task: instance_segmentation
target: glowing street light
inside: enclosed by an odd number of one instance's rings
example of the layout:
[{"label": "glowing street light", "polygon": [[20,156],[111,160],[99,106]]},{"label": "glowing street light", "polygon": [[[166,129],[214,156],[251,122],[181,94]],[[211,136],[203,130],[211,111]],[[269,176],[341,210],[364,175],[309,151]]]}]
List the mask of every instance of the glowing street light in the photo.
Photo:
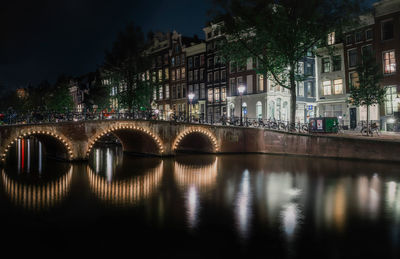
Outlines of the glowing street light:
[{"label": "glowing street light", "polygon": [[189,102],[190,102],[189,107],[189,122],[191,122],[191,110],[192,102],[195,96],[195,94],[191,92],[191,93],[188,94]]},{"label": "glowing street light", "polygon": [[239,100],[241,100],[240,105],[241,109],[240,116],[240,126],[243,126],[243,121],[242,116],[243,110],[242,103],[242,99],[243,93],[244,93],[246,88],[245,85],[242,84],[238,86],[238,91],[240,95],[241,99]]}]

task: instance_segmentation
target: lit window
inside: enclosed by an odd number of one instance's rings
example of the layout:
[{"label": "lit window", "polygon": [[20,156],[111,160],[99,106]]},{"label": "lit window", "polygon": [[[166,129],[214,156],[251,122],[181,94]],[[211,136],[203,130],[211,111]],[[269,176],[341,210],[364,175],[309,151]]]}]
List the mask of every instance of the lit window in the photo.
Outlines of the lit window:
[{"label": "lit window", "polygon": [[350,73],[350,86],[353,87],[357,87],[355,88],[359,87],[359,81],[358,74],[357,72],[354,72]]},{"label": "lit window", "polygon": [[331,32],[333,33],[329,33],[328,36],[328,45],[332,45],[335,44],[335,32]]},{"label": "lit window", "polygon": [[337,79],[335,80],[334,81],[334,94],[342,94],[343,92],[343,80],[341,79]]},{"label": "lit window", "polygon": [[162,100],[163,98],[163,88],[161,85],[159,88],[159,99]]},{"label": "lit window", "polygon": [[304,96],[304,82],[298,82],[298,95],[300,96]]},{"label": "lit window", "polygon": [[324,81],[323,84],[323,91],[324,95],[331,95],[331,82],[329,79],[328,81]]},{"label": "lit window", "polygon": [[213,90],[212,89],[208,89],[208,102],[213,102]]},{"label": "lit window", "polygon": [[183,66],[181,69],[181,78],[184,79],[185,79],[185,69]]},{"label": "lit window", "polygon": [[384,74],[392,74],[396,72],[396,63],[395,56],[395,52],[394,50],[392,51],[383,52]]},{"label": "lit window", "polygon": [[165,85],[165,98],[168,99],[169,99],[170,95],[169,97],[169,85],[167,85],[169,84]]},{"label": "lit window", "polygon": [[398,103],[396,102],[397,94],[397,87],[395,86],[390,86],[386,88],[385,103],[385,114],[387,115],[391,115],[395,112],[398,112]]},{"label": "lit window", "polygon": [[214,93],[214,98],[215,102],[219,102],[220,100],[220,89],[219,88],[215,88]]}]

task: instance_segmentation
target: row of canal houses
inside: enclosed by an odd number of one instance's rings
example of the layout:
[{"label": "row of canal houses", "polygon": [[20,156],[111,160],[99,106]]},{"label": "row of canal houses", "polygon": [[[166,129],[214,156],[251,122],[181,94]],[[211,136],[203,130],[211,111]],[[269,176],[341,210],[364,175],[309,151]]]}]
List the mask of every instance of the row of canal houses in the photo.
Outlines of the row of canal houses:
[{"label": "row of canal houses", "polygon": [[[166,33],[154,33],[146,52],[152,59],[152,69],[147,73],[157,85],[154,89],[152,106],[160,112],[161,116],[180,115],[189,115],[189,105],[192,117],[201,119],[210,123],[219,122],[222,116],[229,118],[233,116],[240,117],[240,111],[245,118],[254,119],[273,119],[287,121],[290,116],[290,92],[254,71],[258,61],[249,58],[246,65],[239,66],[233,62],[224,63],[219,54],[219,44],[224,36],[218,23],[209,23],[203,30],[205,34],[205,40],[195,37],[185,37],[175,31]],[[400,58],[400,0],[384,0],[373,4],[373,12],[362,17],[362,26],[347,32],[342,39],[336,38],[333,32],[327,36],[328,44],[334,46],[334,54],[328,53],[328,49],[316,49],[315,54],[310,51],[298,64],[298,71],[304,74],[306,79],[297,84],[296,121],[303,123],[314,117],[338,117],[342,124],[355,129],[360,121],[366,121],[366,107],[353,107],[349,102],[349,82],[358,80],[355,69],[364,51],[372,51],[376,54],[377,62],[381,64],[384,77],[381,85],[387,89],[385,103],[370,108],[371,119],[381,125],[382,130],[398,131],[399,107],[400,74],[398,70],[397,62]],[[244,85],[246,90],[241,98],[237,90],[239,85]],[[189,93],[195,94],[193,100],[189,102]],[[114,100],[112,108],[118,109],[118,105]]]}]

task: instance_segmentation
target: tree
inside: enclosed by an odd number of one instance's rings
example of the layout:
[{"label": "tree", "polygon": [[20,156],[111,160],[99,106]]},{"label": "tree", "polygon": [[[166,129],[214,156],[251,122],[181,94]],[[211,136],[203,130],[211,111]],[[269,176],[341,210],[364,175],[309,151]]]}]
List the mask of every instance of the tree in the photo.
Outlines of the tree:
[{"label": "tree", "polygon": [[316,46],[325,46],[328,33],[334,32],[340,37],[344,28],[349,26],[357,21],[362,8],[360,0],[332,0],[326,1],[315,0],[215,0],[219,7],[223,11],[219,14],[222,18],[222,27],[228,37],[221,48],[226,61],[234,61],[243,66],[249,57],[257,61],[256,73],[268,76],[276,83],[290,91],[291,95],[290,104],[291,108],[290,117],[290,124],[294,128],[296,108],[296,81],[303,81],[302,75],[297,73],[297,64],[304,56]]},{"label": "tree", "polygon": [[149,63],[147,58],[143,53],[145,45],[145,41],[143,33],[140,27],[136,27],[132,24],[129,24],[124,31],[119,33],[117,38],[111,50],[106,52],[104,67],[104,72],[107,79],[111,81],[111,83],[119,89],[124,89],[117,94],[117,96],[119,105],[131,111],[135,108],[139,108],[142,106],[149,106],[152,92],[152,88],[149,82],[144,82],[144,81],[141,75],[145,73]]},{"label": "tree", "polygon": [[87,95],[85,92],[85,96],[84,101],[86,107],[90,107],[97,106],[98,109],[102,110],[106,108],[109,108],[110,104],[110,94],[111,90],[109,85],[103,82],[99,71],[97,70],[96,72],[92,73],[90,73],[89,78],[90,76],[89,91]]},{"label": "tree", "polygon": [[370,125],[369,120],[369,107],[372,105],[379,104],[383,102],[385,97],[385,89],[380,86],[380,81],[382,80],[383,76],[380,65],[376,63],[376,59],[372,52],[364,52],[362,58],[362,62],[359,63],[356,69],[358,78],[351,82],[350,83],[350,103],[356,106],[366,106],[367,110],[367,135],[369,135],[369,129]]},{"label": "tree", "polygon": [[60,76],[57,81],[51,90],[46,96],[45,102],[48,110],[59,112],[65,112],[66,108],[68,110],[72,110],[74,106],[73,100],[69,90],[69,78],[65,76]]}]

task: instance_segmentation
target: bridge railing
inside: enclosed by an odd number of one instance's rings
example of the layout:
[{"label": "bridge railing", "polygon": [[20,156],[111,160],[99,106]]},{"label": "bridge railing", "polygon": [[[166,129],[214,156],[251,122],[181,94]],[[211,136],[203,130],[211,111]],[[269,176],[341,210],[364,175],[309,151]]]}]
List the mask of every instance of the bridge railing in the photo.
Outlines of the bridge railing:
[{"label": "bridge railing", "polygon": [[[289,122],[281,120],[243,117],[241,122],[240,118],[235,116],[227,117],[223,115],[217,118],[211,116],[197,115],[187,116],[185,112],[179,113],[169,113],[161,112],[158,110],[152,110],[150,111],[138,111],[133,113],[123,112],[86,112],[70,111],[62,113],[46,111],[38,112],[30,112],[18,114],[14,113],[6,114],[0,117],[0,125],[40,124],[43,123],[55,123],[73,121],[113,120],[143,120],[166,121],[173,121],[179,123],[190,123],[210,125],[235,126],[246,127],[266,128],[275,130],[286,131],[290,131]],[[298,122],[291,128],[296,131],[306,133],[308,133],[308,124]]]}]

